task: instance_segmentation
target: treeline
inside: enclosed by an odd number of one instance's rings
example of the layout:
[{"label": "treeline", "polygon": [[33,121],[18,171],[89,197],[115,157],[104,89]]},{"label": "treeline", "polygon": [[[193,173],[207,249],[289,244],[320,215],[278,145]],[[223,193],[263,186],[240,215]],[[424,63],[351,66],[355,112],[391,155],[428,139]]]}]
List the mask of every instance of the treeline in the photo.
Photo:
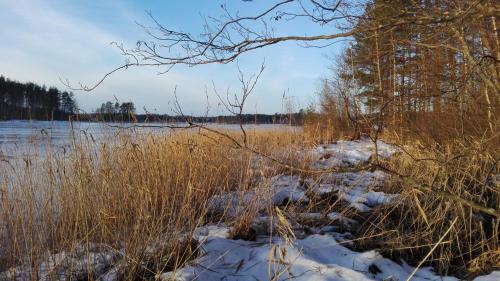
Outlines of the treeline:
[{"label": "treeline", "polygon": [[118,101],[114,102],[108,101],[109,102],[102,103],[101,106],[96,109],[93,114],[89,114],[85,116],[80,116],[80,118],[87,119],[91,121],[104,121],[108,122],[127,121],[136,121],[136,110],[135,106],[133,102],[122,102],[121,105]]},{"label": "treeline", "polygon": [[283,124],[298,125],[302,124],[306,114],[304,110],[300,110],[299,112],[282,114],[278,113],[272,114],[254,114],[230,115],[208,116],[179,115],[157,114],[136,114],[136,107],[132,101],[119,103],[118,101],[113,102],[108,101],[100,105],[93,113],[78,114],[78,120],[96,122],[102,121],[107,122],[134,122],[145,123],[149,122],[154,123],[182,123],[187,121],[195,123],[215,123],[238,124],[241,122],[245,124]]},{"label": "treeline", "polygon": [[[230,116],[192,116],[190,115],[186,116],[162,114],[134,114],[134,111],[125,111],[119,110],[122,104],[112,103],[113,111],[109,110],[102,111],[100,107],[95,113],[87,114],[79,114],[77,118],[81,121],[89,121],[96,122],[100,121],[113,122],[128,122],[151,123],[185,123],[187,120],[194,123],[213,123],[236,124],[240,124],[240,117],[232,115]],[[276,114],[243,114],[241,117],[241,121],[245,124],[278,124],[301,125],[306,115],[303,110],[297,113],[285,114],[274,113]],[[107,105],[106,109],[111,109]]]},{"label": "treeline", "polygon": [[23,120],[67,120],[69,116],[77,113],[77,104],[75,99],[73,93],[59,90],[53,87],[48,88],[32,83],[23,83],[7,79],[3,76],[0,76],[0,120],[10,120],[14,119]]},{"label": "treeline", "polygon": [[[445,136],[495,134],[498,130],[498,111],[500,103],[500,52],[498,28],[499,20],[498,6],[493,5],[494,1],[480,1],[454,0],[430,1],[376,0],[367,6],[362,20],[357,23],[358,32],[353,36],[353,41],[335,62],[335,73],[324,81],[320,94],[321,111],[340,129],[351,129],[359,127],[365,116],[376,118],[377,125],[394,128],[402,133],[408,132],[416,133],[424,131],[438,138]],[[398,15],[415,19],[415,23],[396,25]]]}]

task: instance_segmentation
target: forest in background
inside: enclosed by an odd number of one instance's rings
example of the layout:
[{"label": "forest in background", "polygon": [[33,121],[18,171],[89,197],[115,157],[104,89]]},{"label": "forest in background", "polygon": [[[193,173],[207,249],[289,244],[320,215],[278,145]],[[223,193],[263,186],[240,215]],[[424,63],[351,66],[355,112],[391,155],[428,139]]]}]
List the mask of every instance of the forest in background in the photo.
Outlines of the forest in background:
[{"label": "forest in background", "polygon": [[498,112],[500,104],[500,83],[498,17],[494,12],[498,5],[488,1],[390,1],[378,0],[369,4],[354,27],[357,31],[341,55],[333,59],[332,75],[323,79],[322,87],[319,92],[321,115],[329,117],[318,126],[339,133],[348,130],[358,131],[367,124],[396,131],[400,136],[422,134],[438,140],[460,137],[464,135],[484,135],[495,136],[498,132]]},{"label": "forest in background", "polygon": [[[80,245],[104,245],[100,248],[120,255],[116,264],[97,266],[117,280],[146,280],[175,277],[176,270],[193,266],[200,256],[194,234],[199,226],[208,222],[225,223],[231,226],[230,239],[256,240],[259,229],[254,228],[264,211],[269,222],[264,233],[279,236],[290,244],[299,240],[293,231],[301,211],[327,213],[335,211],[338,228],[347,240],[340,241],[354,251],[368,251],[415,268],[405,280],[431,277],[417,274],[417,269],[429,266],[438,274],[468,280],[489,280],[479,276],[500,270],[500,169],[498,113],[500,81],[498,23],[500,7],[495,0],[349,0],[282,0],[256,14],[233,12],[223,5],[220,17],[208,17],[197,34],[169,28],[151,15],[152,23],[143,27],[150,40],[138,41],[128,49],[121,44],[117,46],[126,59],[124,64],[111,70],[93,85],[79,84],[80,90],[92,91],[112,73],[140,66],[163,67],[166,72],[176,65],[194,66],[215,63],[230,63],[246,53],[283,42],[296,42],[315,50],[341,41],[348,42],[343,53],[332,61],[332,74],[324,79],[319,94],[318,111],[307,110],[303,129],[298,132],[268,131],[229,133],[198,124],[186,123],[174,129],[198,129],[181,131],[167,137],[128,129],[126,134],[114,135],[96,151],[94,139],[86,134],[67,152],[49,154],[37,174],[29,161],[19,161],[20,167],[29,167],[27,174],[17,173],[0,181],[0,194],[7,194],[12,181],[20,191],[1,199],[0,217],[6,222],[6,239],[0,241],[0,247],[6,254],[0,265],[30,277],[55,253],[69,253]],[[248,201],[243,195],[273,186],[259,182],[263,178],[294,175],[307,196],[327,184],[353,190],[365,181],[355,176],[381,174],[387,181],[369,184],[370,192],[398,195],[391,204],[371,206],[370,211],[359,210],[344,202],[353,196],[336,191],[323,196],[311,196],[310,201],[299,204],[284,199],[281,206],[257,207],[269,197],[266,192]],[[221,102],[243,124],[243,108],[263,69],[245,80],[240,71],[241,93],[220,97]],[[327,27],[324,34],[274,33],[274,23],[302,20]],[[269,251],[267,269],[282,263],[285,269],[272,276],[278,281],[290,269],[284,249],[273,245]],[[350,145],[369,142],[370,155],[358,165],[335,160],[344,152],[357,155],[359,151]],[[255,257],[252,251],[248,259],[234,259],[233,267],[223,260],[222,268],[231,270],[231,277],[238,278]],[[384,270],[374,263],[361,269],[353,259],[352,267],[379,280],[395,279],[394,275],[378,275]],[[229,198],[223,212],[209,213],[215,198]],[[236,217],[226,216],[233,207],[231,194],[237,194],[242,213]],[[102,275],[91,268],[74,280],[97,280]],[[382,142],[396,149],[390,158],[381,157]],[[338,166],[315,169],[314,163],[339,162]],[[45,191],[44,205],[33,191]],[[328,153],[304,157],[307,151],[324,151]],[[344,223],[339,214],[357,223]],[[305,272],[320,271],[317,267],[305,268]],[[212,267],[203,267],[202,272],[212,272]],[[84,250],[85,258],[96,253]],[[314,229],[308,226],[299,235]],[[334,145],[342,150],[327,150]],[[309,224],[319,229],[324,224]]]},{"label": "forest in background", "polygon": [[21,120],[67,120],[69,116],[77,113],[77,103],[73,93],[65,91],[61,91],[54,87],[47,87],[38,85],[34,83],[23,83],[0,76],[0,120],[10,120],[14,119]]},{"label": "forest in background", "polygon": [[[62,91],[54,87],[41,86],[31,82],[23,83],[0,76],[0,120],[69,120],[71,116],[73,120],[98,122],[100,121],[109,122],[184,122],[187,120],[198,123],[238,123],[240,120],[238,116],[229,115],[207,116],[156,114],[158,113],[137,114],[135,105],[132,101],[119,103],[118,101],[113,102],[109,101],[103,103],[93,113],[86,113],[79,110],[77,100],[72,92]],[[245,114],[241,117],[244,123],[253,124],[284,124],[297,125],[302,124],[303,119],[306,114],[303,109],[296,113],[254,114]]]}]

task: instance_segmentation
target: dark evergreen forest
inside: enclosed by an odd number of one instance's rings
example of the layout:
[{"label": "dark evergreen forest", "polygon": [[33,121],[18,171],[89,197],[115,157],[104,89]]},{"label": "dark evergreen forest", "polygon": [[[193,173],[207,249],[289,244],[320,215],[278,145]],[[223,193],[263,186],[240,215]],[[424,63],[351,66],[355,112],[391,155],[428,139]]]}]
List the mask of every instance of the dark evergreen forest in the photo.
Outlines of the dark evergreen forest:
[{"label": "dark evergreen forest", "polygon": [[0,120],[66,120],[72,115],[77,113],[77,105],[73,92],[61,91],[54,87],[41,86],[31,82],[23,83],[0,76]]},{"label": "dark evergreen forest", "polygon": [[[103,103],[94,113],[83,113],[79,112],[76,100],[72,92],[62,91],[54,87],[41,86],[31,82],[23,83],[0,76],[0,120],[67,120],[72,116],[81,121],[134,122],[184,122],[187,120],[198,123],[238,123],[240,120],[238,116],[173,116],[165,114],[136,114],[136,109],[133,102],[114,103],[110,102]],[[301,123],[305,113],[302,109],[299,113],[277,114],[243,114],[242,119],[243,123],[254,124],[291,124],[296,125]]]}]

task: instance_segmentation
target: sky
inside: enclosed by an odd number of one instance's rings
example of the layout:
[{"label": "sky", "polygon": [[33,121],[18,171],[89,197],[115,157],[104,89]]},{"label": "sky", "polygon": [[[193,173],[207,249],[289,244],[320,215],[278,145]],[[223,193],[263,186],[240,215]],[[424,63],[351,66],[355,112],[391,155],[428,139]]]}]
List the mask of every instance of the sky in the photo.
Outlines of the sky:
[{"label": "sky", "polygon": [[[152,23],[146,12],[150,11],[164,26],[197,34],[202,31],[202,16],[220,16],[223,12],[220,5],[225,4],[230,11],[245,15],[253,15],[266,9],[275,1],[263,0],[246,1],[236,0],[161,1],[147,0],[138,1],[126,0],[89,1],[83,0],[0,0],[0,75],[23,82],[33,82],[48,86],[55,86],[62,90],[68,90],[59,79],[68,80],[75,86],[79,82],[90,86],[106,73],[124,63],[124,58],[110,42],[117,42],[133,47],[138,40],[149,39],[137,22],[148,26]],[[174,90],[176,89],[178,100],[185,114],[203,115],[209,108],[209,115],[226,114],[212,89],[214,84],[219,92],[238,92],[239,88],[236,63],[217,64],[192,67],[176,66],[166,74],[157,74],[163,69],[153,68],[133,68],[113,74],[92,92],[75,91],[80,109],[89,113],[106,101],[133,101],[139,113],[147,112],[173,114]],[[246,106],[246,112],[271,114],[284,111],[283,92],[296,110],[305,107],[314,100],[320,77],[328,76],[331,60],[327,58],[333,56],[341,50],[341,43],[324,48],[305,48],[295,43],[285,43],[243,55],[237,62],[247,77],[258,71],[261,63],[265,61],[266,68]],[[275,25],[277,34],[309,35],[336,32],[332,27],[321,27],[305,21],[291,21]]]}]

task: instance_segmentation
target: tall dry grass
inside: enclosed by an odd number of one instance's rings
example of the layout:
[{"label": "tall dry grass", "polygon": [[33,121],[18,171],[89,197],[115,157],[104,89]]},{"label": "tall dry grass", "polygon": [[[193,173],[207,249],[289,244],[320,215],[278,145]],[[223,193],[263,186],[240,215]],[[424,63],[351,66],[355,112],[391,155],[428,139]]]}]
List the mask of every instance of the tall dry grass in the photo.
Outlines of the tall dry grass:
[{"label": "tall dry grass", "polygon": [[[358,244],[362,248],[378,248],[385,254],[397,259],[401,258],[414,265],[418,264],[428,255],[423,265],[432,265],[442,274],[453,274],[468,279],[479,274],[484,274],[500,268],[500,218],[488,213],[488,209],[498,214],[500,210],[499,162],[498,137],[486,139],[471,138],[467,140],[453,140],[433,145],[415,140],[401,147],[402,151],[385,164],[388,168],[404,177],[394,176],[385,188],[387,192],[402,194],[396,205],[382,206],[375,210],[363,226],[360,235],[369,236],[381,233],[387,233],[374,239],[363,240]],[[455,219],[456,221],[449,234],[445,235]],[[436,243],[443,237],[442,243]]]},{"label": "tall dry grass", "polygon": [[[341,137],[353,138],[361,133],[381,138],[401,148],[400,154],[380,164],[393,173],[390,181],[384,186],[383,191],[401,194],[397,204],[377,207],[370,215],[361,217],[363,224],[359,230],[355,230],[358,238],[356,248],[360,250],[377,249],[396,260],[403,259],[413,265],[431,265],[442,274],[452,274],[466,279],[500,269],[500,178],[500,151],[498,145],[500,141],[498,131],[492,131],[487,119],[472,115],[459,119],[454,112],[438,114],[416,114],[404,123],[391,123],[391,120],[380,120],[385,126],[379,135],[361,122],[359,127],[346,126],[346,121],[339,118],[335,119],[335,130],[321,130],[325,123],[315,116],[305,123],[304,132],[322,142]],[[316,131],[322,131],[320,135],[315,134]]]},{"label": "tall dry grass", "polygon": [[[160,272],[169,271],[181,266],[196,255],[197,245],[186,239],[196,227],[221,218],[207,215],[208,198],[214,194],[230,190],[250,188],[256,178],[283,172],[282,166],[258,157],[247,150],[236,147],[226,138],[213,133],[185,132],[158,134],[135,132],[123,132],[105,137],[99,142],[80,134],[74,141],[71,149],[63,151],[47,150],[42,161],[22,161],[2,166],[4,170],[0,180],[0,226],[2,236],[0,242],[0,270],[15,266],[28,266],[34,269],[52,253],[99,245],[113,251],[120,251],[120,259],[128,264],[124,279],[134,279],[154,276]],[[301,166],[295,153],[304,142],[303,136],[289,131],[265,132],[253,131],[248,134],[249,145],[257,150],[291,164]],[[234,222],[237,227],[245,228],[245,219]],[[227,132],[235,137],[239,137],[238,133]]]},{"label": "tall dry grass", "polygon": [[[21,160],[3,165],[0,181],[0,220],[2,229],[0,243],[0,270],[15,266],[30,266],[34,271],[52,253],[98,247],[102,250],[120,252],[114,264],[127,263],[122,278],[128,280],[158,277],[158,273],[175,270],[198,255],[199,246],[190,237],[196,227],[211,222],[223,221],[232,226],[232,236],[251,240],[251,225],[259,211],[249,203],[237,218],[208,212],[211,195],[229,191],[239,191],[254,188],[261,178],[283,173],[298,173],[293,169],[277,163],[272,159],[300,168],[309,168],[310,159],[303,159],[301,152],[324,138],[306,131],[302,133],[282,131],[253,131],[248,134],[248,145],[273,159],[256,155],[250,151],[236,146],[232,140],[214,133],[182,132],[156,134],[137,131],[123,131],[96,141],[89,136],[77,134],[70,150],[47,150],[40,161]],[[355,247],[359,249],[376,249],[396,259],[402,258],[416,266],[429,254],[423,265],[433,265],[442,274],[457,274],[462,277],[470,277],[496,269],[500,263],[499,222],[497,218],[448,197],[439,195],[444,192],[491,209],[499,210],[498,164],[499,154],[495,139],[454,140],[441,143],[421,142],[416,138],[401,146],[401,153],[381,164],[413,181],[395,176],[384,186],[385,192],[402,194],[396,204],[377,207],[372,214],[350,214],[351,210],[335,197],[323,199],[312,198],[307,206],[288,205],[278,209],[270,209],[268,214],[299,220],[302,212],[328,212],[334,210],[355,218],[364,223],[359,227],[344,230],[355,232]],[[401,140],[385,134],[385,139],[402,144]],[[227,132],[238,141],[242,136],[236,132]],[[415,183],[431,186],[431,190],[420,189]],[[313,176],[301,173],[302,178]]]}]

